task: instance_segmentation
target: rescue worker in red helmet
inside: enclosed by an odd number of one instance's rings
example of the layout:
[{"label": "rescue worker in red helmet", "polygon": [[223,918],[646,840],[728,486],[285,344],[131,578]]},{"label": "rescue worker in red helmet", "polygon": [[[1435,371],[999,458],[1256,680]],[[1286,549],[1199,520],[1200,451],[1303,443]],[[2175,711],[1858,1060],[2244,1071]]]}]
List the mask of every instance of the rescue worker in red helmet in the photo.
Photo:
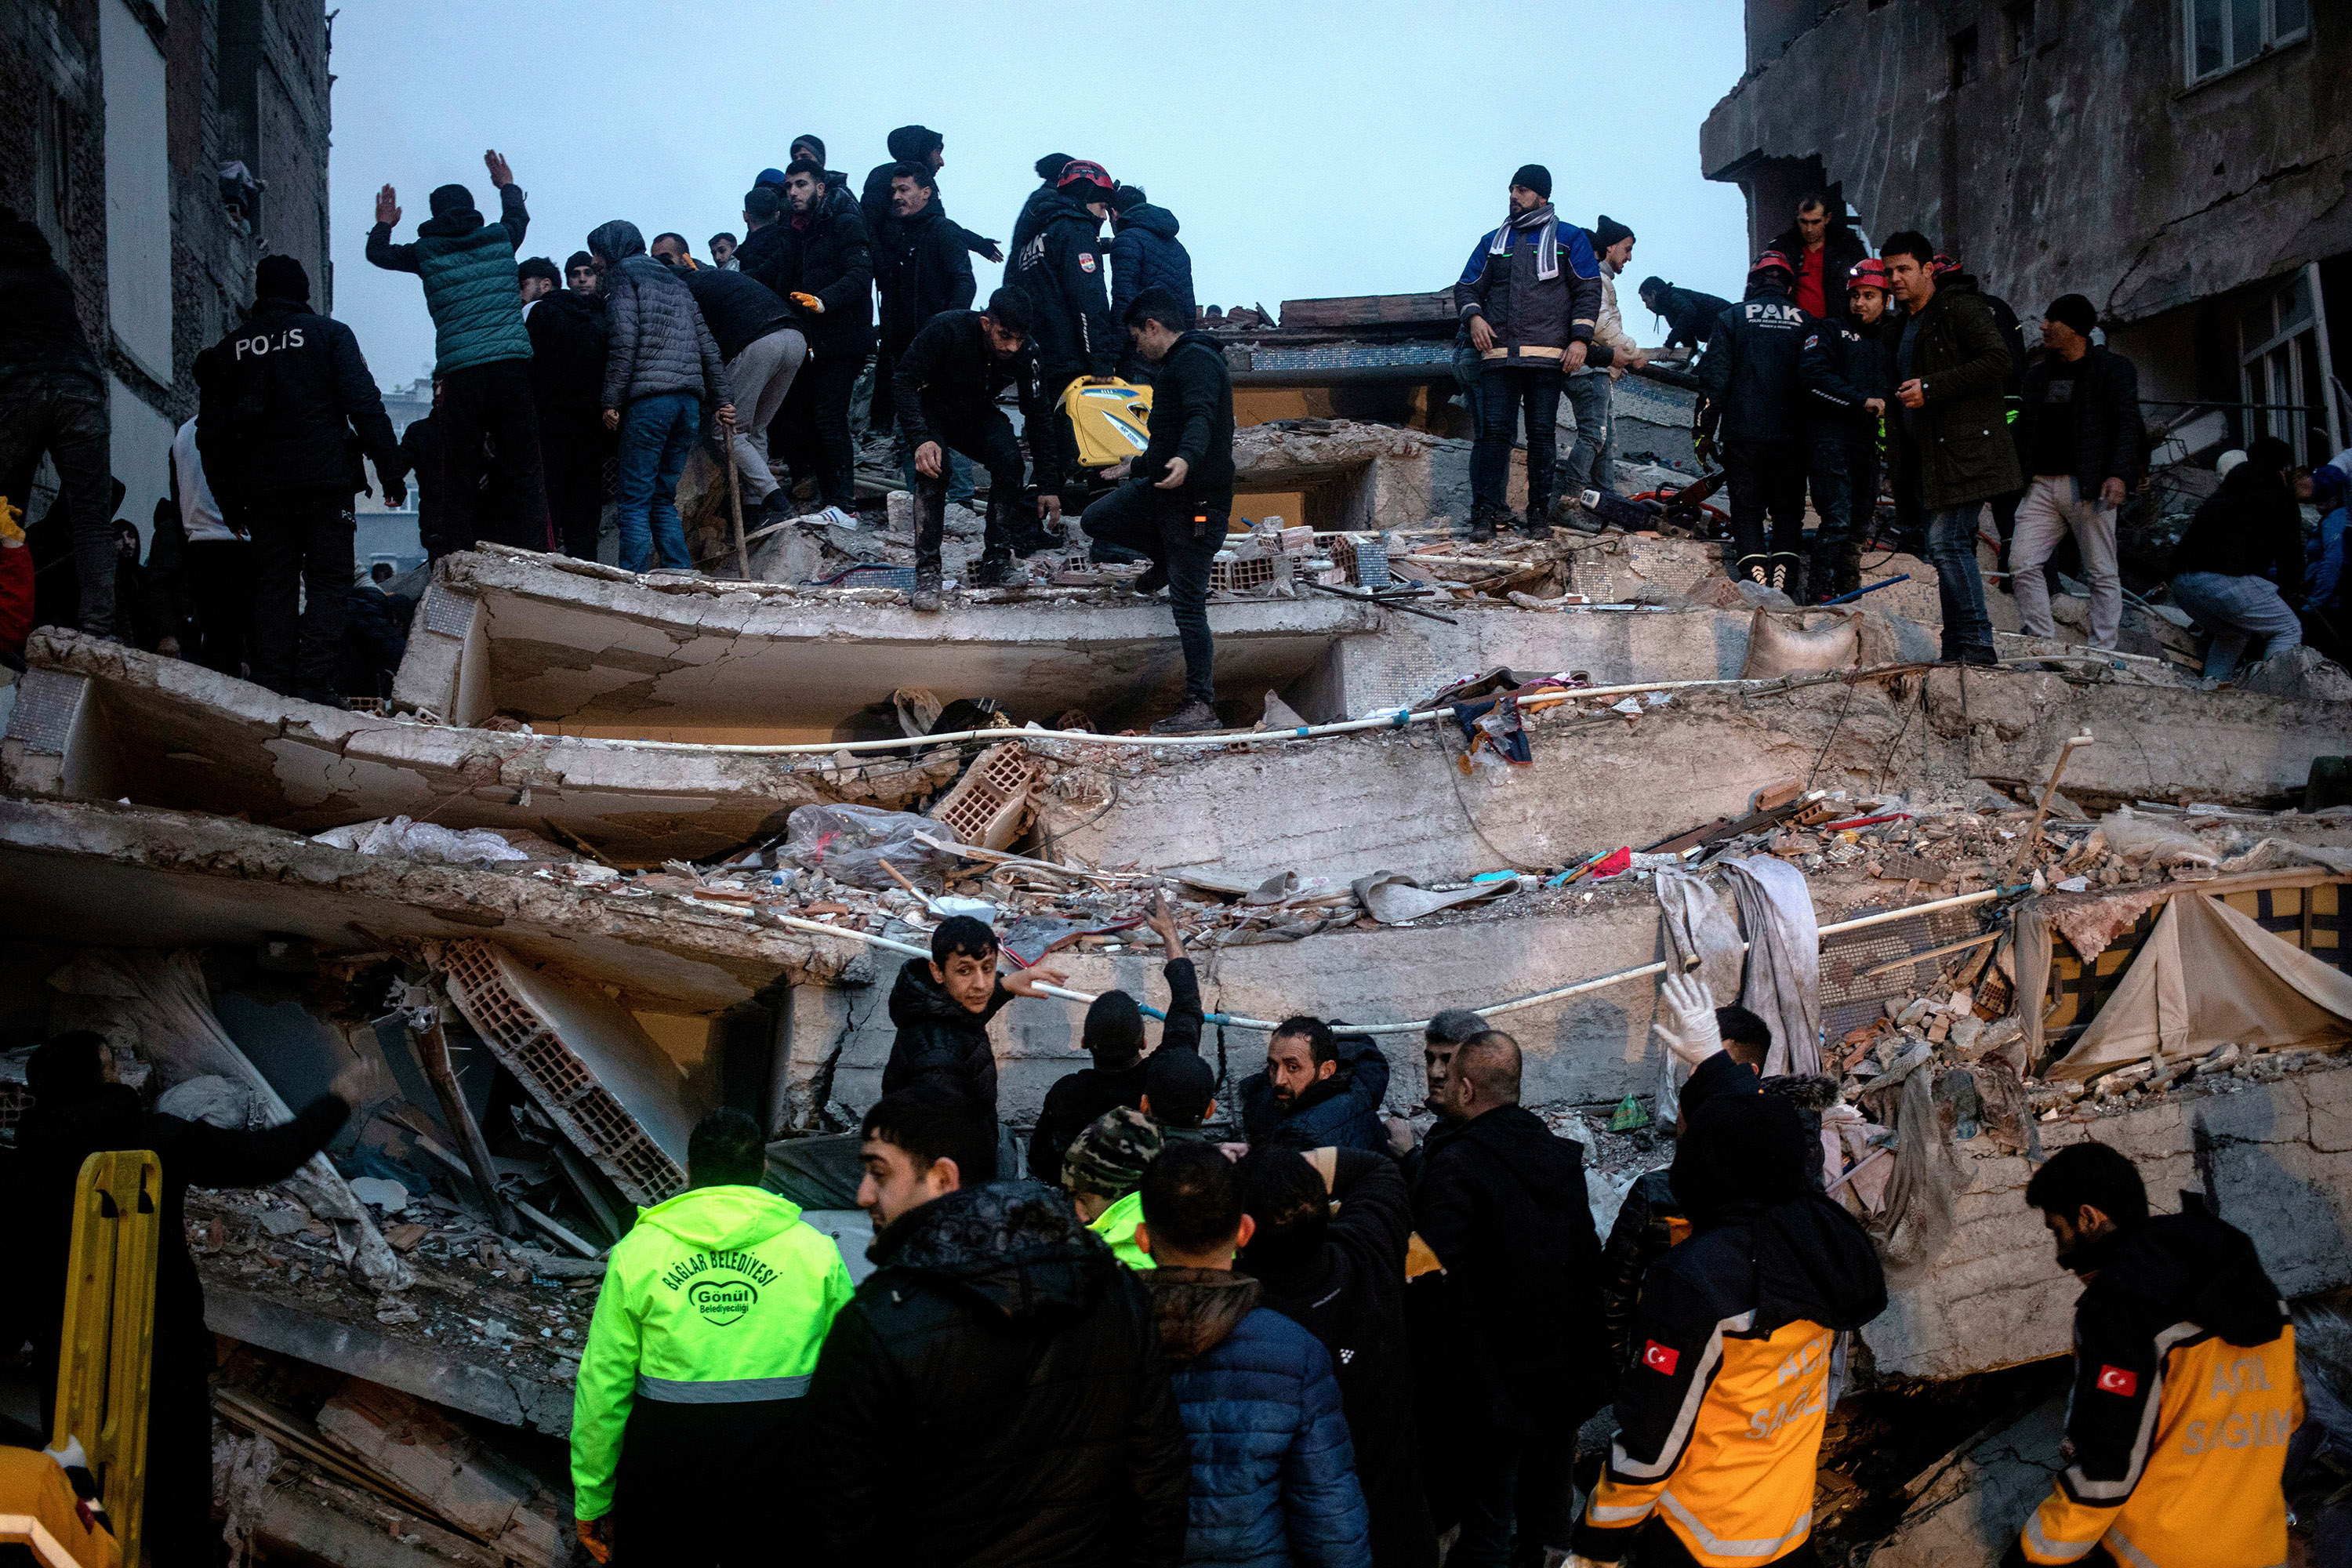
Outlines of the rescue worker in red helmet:
[{"label": "rescue worker in red helmet", "polygon": [[1808,475],[1820,523],[1812,541],[1807,569],[1807,602],[1817,604],[1859,588],[1858,540],[1874,517],[1877,489],[1877,438],[1886,398],[1874,323],[1884,315],[1885,271],[1879,261],[1866,258],[1850,269],[1845,311],[1819,319],[1807,336],[1801,362],[1806,395]]},{"label": "rescue worker in red helmet", "polygon": [[[1006,281],[1023,291],[1030,304],[1031,333],[1042,375],[1042,388],[1063,447],[1061,471],[1068,479],[1080,474],[1075,428],[1059,407],[1072,382],[1110,380],[1126,344],[1126,335],[1110,313],[1106,258],[1099,237],[1116,185],[1101,164],[1082,159],[1065,163],[1036,228],[1008,260]],[[1048,522],[1059,520],[1059,498],[1045,511]],[[1024,540],[1016,552],[1030,554],[1036,542]]]}]

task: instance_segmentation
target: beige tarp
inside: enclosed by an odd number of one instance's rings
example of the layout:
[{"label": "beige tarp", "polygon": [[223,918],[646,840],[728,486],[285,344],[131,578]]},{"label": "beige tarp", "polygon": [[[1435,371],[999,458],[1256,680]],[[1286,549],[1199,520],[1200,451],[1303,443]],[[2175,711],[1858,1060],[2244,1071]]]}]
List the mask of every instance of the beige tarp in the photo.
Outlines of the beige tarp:
[{"label": "beige tarp", "polygon": [[2334,1046],[2352,1041],[2352,977],[2265,931],[2252,919],[2210,895],[2176,893],[2117,986],[2071,1053],[2048,1069],[2050,1077],[2083,1079],[2158,1053],[2178,1059],[2231,1042],[2252,1047]]}]

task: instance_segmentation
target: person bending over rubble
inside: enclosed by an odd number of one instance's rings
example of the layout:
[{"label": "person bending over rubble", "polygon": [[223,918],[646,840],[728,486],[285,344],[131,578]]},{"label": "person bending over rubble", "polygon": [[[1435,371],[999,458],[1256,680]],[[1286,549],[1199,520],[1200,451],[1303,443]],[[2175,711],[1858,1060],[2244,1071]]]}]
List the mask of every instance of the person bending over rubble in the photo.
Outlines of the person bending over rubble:
[{"label": "person bending over rubble", "polygon": [[1062,971],[1034,965],[1007,978],[996,974],[1000,946],[991,927],[968,915],[945,919],[932,934],[931,959],[911,958],[904,963],[891,994],[887,1011],[898,1032],[883,1074],[882,1089],[886,1097],[924,1079],[940,1079],[993,1119],[996,1113],[997,1069],[986,1025],[1013,997],[1038,997],[1040,984],[1060,984],[1066,977]]},{"label": "person bending over rubble", "polygon": [[853,1291],[836,1244],[802,1220],[799,1206],[761,1188],[766,1160],[760,1126],[742,1111],[726,1108],[703,1118],[688,1139],[688,1190],[640,1213],[635,1227],[613,1247],[578,1373],[570,1447],[578,1537],[597,1563],[749,1564],[774,1559],[772,1526],[757,1510],[728,1506],[683,1506],[687,1500],[747,1497],[798,1466],[792,1427],[830,1325]]},{"label": "person bending over rubble", "polygon": [[1302,1150],[1331,1145],[1380,1152],[1387,1148],[1386,1131],[1379,1119],[1391,1071],[1386,1058],[1370,1037],[1360,1034],[1338,1036],[1327,1022],[1300,1015],[1280,1024],[1268,1042],[1266,1068],[1244,1079],[1240,1088],[1244,1135],[1252,1146],[1269,1143]]},{"label": "person bending over rubble", "polygon": [[1138,1109],[1118,1105],[1085,1129],[1067,1150],[1059,1184],[1068,1192],[1078,1217],[1129,1267],[1143,1270],[1155,1267],[1150,1257],[1135,1244],[1135,1233],[1141,1217],[1139,1188],[1146,1167],[1163,1152],[1167,1141],[1160,1127]]},{"label": "person bending over rubble", "polygon": [[1024,1568],[1174,1568],[1183,1554],[1191,1468],[1142,1277],[1120,1266],[1057,1192],[1030,1181],[966,1182],[963,1173],[992,1170],[996,1136],[992,1119],[959,1094],[920,1084],[881,1099],[863,1122],[861,1205],[873,1215],[875,1270],[834,1322],[803,1409],[804,1467],[788,1479],[792,1513],[773,1549],[777,1560],[828,1564],[1020,1564]]},{"label": "person bending over rubble", "polygon": [[[1633,1549],[1643,1565],[1812,1563],[1810,1537],[1820,1440],[1843,1377],[1845,1334],[1875,1318],[1887,1304],[1884,1277],[1871,1239],[1853,1217],[1812,1185],[1798,1113],[1776,1095],[1703,1091],[1677,1148],[1670,1182],[1691,1216],[1693,1235],[1648,1268],[1630,1334],[1634,1363],[1621,1376],[1613,1401],[1618,1425],[1607,1467],[1575,1531],[1573,1563],[1621,1563]],[[1694,1075],[1693,1089],[1721,1073],[1737,1084],[1749,1069],[1718,1052]]]},{"label": "person bending over rubble", "polygon": [[2293,1323],[2249,1237],[2198,1208],[2150,1217],[2144,1183],[2128,1157],[2111,1147],[2089,1142],[2061,1149],[2034,1175],[2024,1196],[2055,1239],[2058,1263],[2084,1282],[2074,1316],[2074,1376],[2066,1425],[2066,1466],[2002,1560],[2003,1565],[2089,1563],[2164,1563],[2165,1568],[2250,1568],[2288,1561],[2286,1504],[2281,1482],[2289,1440],[2305,1417]]},{"label": "person bending over rubble", "polygon": [[[1142,1015],[1133,995],[1116,988],[1101,994],[1088,1006],[1081,1040],[1094,1065],[1063,1077],[1048,1091],[1028,1146],[1027,1165],[1034,1179],[1055,1185],[1064,1180],[1063,1158],[1080,1131],[1114,1108],[1143,1106],[1149,1063],[1158,1057],[1145,1055]],[[1157,897],[1147,924],[1161,939],[1170,998],[1160,1047],[1197,1053],[1203,1019],[1193,963],[1185,955],[1173,913],[1162,894]]]},{"label": "person bending over rubble", "polygon": [[149,1560],[159,1568],[220,1562],[223,1538],[211,1519],[213,1420],[208,1376],[215,1361],[215,1338],[205,1326],[203,1289],[187,1241],[184,1205],[188,1187],[260,1187],[292,1176],[341,1129],[359,1093],[356,1067],[285,1124],[236,1131],[145,1110],[135,1089],[114,1080],[112,1055],[99,1034],[78,1030],[48,1039],[28,1059],[26,1084],[33,1101],[17,1127],[10,1206],[16,1232],[8,1254],[18,1274],[26,1329],[36,1348],[35,1368],[44,1433],[49,1429],[69,1262],[76,1184],[87,1156],[103,1151],[153,1151],[162,1164],[153,1334],[149,1387],[144,1542]]}]

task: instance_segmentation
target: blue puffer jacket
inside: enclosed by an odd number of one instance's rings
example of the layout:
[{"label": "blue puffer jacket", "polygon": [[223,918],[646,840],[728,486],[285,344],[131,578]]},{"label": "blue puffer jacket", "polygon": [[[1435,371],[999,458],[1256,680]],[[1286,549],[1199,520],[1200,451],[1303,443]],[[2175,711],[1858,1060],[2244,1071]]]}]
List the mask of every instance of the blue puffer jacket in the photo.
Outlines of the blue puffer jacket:
[{"label": "blue puffer jacket", "polygon": [[417,241],[409,245],[392,244],[390,225],[378,224],[370,233],[364,254],[376,267],[418,274],[436,330],[436,375],[508,359],[529,360],[533,353],[520,305],[516,258],[530,222],[522,190],[512,183],[500,188],[502,220],[487,224],[470,204],[450,206],[419,226]]},{"label": "blue puffer jacket", "polygon": [[1180,226],[1174,216],[1164,208],[1146,204],[1118,214],[1111,247],[1112,322],[1123,331],[1127,309],[1139,292],[1147,288],[1163,289],[1173,294],[1184,306],[1186,331],[1198,321],[1189,251],[1177,238]]},{"label": "blue puffer jacket", "polygon": [[1388,1147],[1381,1114],[1390,1078],[1390,1064],[1370,1036],[1341,1034],[1337,1037],[1338,1064],[1333,1075],[1314,1084],[1288,1108],[1276,1098],[1269,1075],[1263,1070],[1244,1079],[1240,1090],[1245,1138],[1253,1144],[1268,1143],[1302,1150],[1333,1146],[1383,1152]]},{"label": "blue puffer jacket", "polygon": [[1259,1281],[1227,1270],[1160,1268],[1141,1277],[1150,1291],[1192,1458],[1190,1511],[1183,1563],[1270,1568],[1370,1568],[1368,1517],[1339,1393],[1326,1350],[1311,1332],[1270,1309],[1258,1307]]}]

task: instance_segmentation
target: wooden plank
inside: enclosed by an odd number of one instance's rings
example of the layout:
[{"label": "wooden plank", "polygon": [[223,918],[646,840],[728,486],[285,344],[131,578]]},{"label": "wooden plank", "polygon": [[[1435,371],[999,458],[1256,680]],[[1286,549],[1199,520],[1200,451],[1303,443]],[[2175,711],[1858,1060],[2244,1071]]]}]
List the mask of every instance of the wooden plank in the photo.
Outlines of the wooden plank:
[{"label": "wooden plank", "polygon": [[1283,330],[1336,331],[1360,327],[1450,322],[1457,316],[1450,289],[1443,292],[1285,300],[1280,308],[1279,320]]}]

